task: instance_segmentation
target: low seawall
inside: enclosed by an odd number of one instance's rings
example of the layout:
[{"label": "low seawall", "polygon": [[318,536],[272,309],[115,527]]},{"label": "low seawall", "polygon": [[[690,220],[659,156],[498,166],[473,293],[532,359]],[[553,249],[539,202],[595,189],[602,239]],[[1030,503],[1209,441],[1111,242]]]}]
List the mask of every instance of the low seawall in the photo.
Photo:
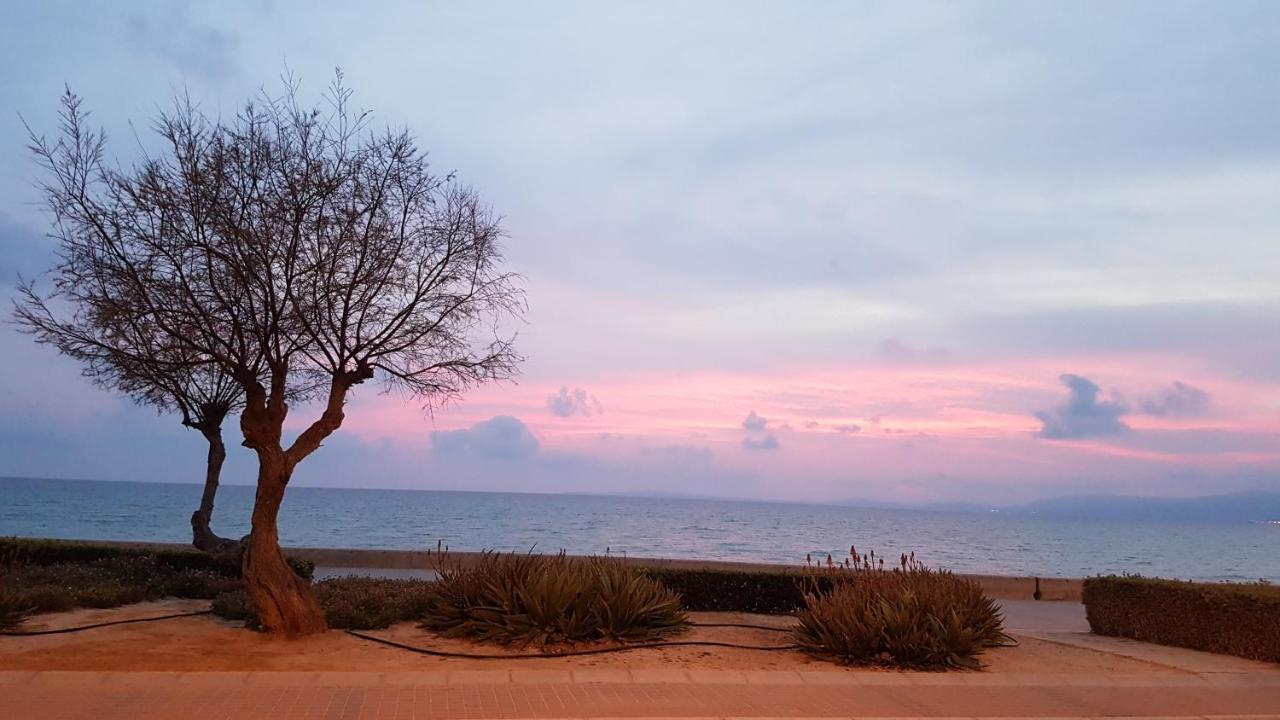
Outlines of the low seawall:
[{"label": "low seawall", "polygon": [[[434,570],[441,564],[441,555],[433,551],[373,549],[307,548],[284,548],[287,554],[314,562],[320,568],[353,569]],[[1082,595],[1082,580],[1069,578],[1045,578],[968,574],[958,574],[978,581],[987,594],[993,598],[1014,600],[1032,600],[1039,588],[1039,600],[1080,602]],[[782,573],[797,571],[800,566],[713,560],[626,557],[621,559],[636,566]],[[143,542],[91,541],[96,544],[158,548],[188,548],[185,544]],[[465,566],[475,561],[482,554],[477,552],[449,551],[449,563]]]}]

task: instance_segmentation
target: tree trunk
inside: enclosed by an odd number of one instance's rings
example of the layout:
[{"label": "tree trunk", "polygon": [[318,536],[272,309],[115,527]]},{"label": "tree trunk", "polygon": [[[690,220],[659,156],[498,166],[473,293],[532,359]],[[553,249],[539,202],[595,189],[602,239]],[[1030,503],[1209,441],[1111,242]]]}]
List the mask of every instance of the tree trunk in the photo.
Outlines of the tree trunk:
[{"label": "tree trunk", "polygon": [[246,589],[257,611],[260,624],[264,630],[294,637],[327,631],[325,618],[308,582],[296,575],[286,562],[279,544],[277,522],[278,513],[292,468],[282,451],[270,449],[259,449],[259,475],[250,535],[243,557],[243,573]]},{"label": "tree trunk", "polygon": [[206,477],[199,509],[192,514],[191,521],[193,536],[193,544],[197,549],[207,552],[225,551],[235,546],[236,541],[220,537],[211,530],[211,520],[222,467],[226,456],[220,425],[210,429],[203,429],[202,433],[209,445],[207,460]]},{"label": "tree trunk", "polygon": [[298,577],[287,564],[279,546],[277,520],[280,505],[293,470],[299,462],[320,446],[321,442],[341,426],[346,392],[352,385],[373,376],[368,365],[361,365],[354,371],[333,376],[325,409],[321,416],[300,434],[286,452],[281,445],[282,428],[289,409],[285,400],[286,372],[273,368],[270,394],[254,377],[240,380],[246,394],[245,407],[240,420],[245,446],[255,450],[259,460],[259,471],[251,532],[243,556],[243,574],[246,587],[264,630],[295,636],[327,631],[325,618],[308,582]]}]

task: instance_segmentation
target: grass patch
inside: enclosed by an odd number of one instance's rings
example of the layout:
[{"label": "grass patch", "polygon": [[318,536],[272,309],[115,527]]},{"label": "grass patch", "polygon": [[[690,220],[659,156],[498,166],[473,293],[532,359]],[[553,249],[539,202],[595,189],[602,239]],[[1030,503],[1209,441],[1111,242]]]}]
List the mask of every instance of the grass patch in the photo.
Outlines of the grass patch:
[{"label": "grass patch", "polygon": [[598,557],[584,558],[555,555],[485,553],[472,567],[443,568],[422,618],[422,626],[446,636],[525,646],[608,640],[626,642],[652,641],[684,630],[690,624],[677,595],[636,568],[615,559]]},{"label": "grass patch", "polygon": [[986,596],[977,582],[944,571],[930,569],[905,558],[901,567],[888,570],[868,567],[822,572],[823,581],[804,594],[805,607],[797,613],[798,624],[794,632],[795,641],[807,653],[848,665],[885,665],[921,669],[979,668],[977,656],[985,649],[1003,643],[1007,638],[1003,630],[1003,617],[993,600]]},{"label": "grass patch", "polygon": [[1090,627],[1094,633],[1280,663],[1280,587],[1261,583],[1199,583],[1129,576],[1088,577],[1084,582],[1083,598]]}]

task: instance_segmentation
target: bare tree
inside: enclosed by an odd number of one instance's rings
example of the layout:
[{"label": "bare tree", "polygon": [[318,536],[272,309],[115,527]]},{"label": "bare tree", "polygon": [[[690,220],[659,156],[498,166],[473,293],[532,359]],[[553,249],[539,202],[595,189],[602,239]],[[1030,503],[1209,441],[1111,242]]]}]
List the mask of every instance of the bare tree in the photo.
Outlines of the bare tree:
[{"label": "bare tree", "polygon": [[163,347],[164,336],[145,324],[113,323],[108,316],[92,314],[93,302],[80,302],[80,288],[58,279],[55,293],[73,309],[68,317],[59,317],[30,281],[20,287],[22,299],[15,307],[16,320],[41,343],[53,345],[62,353],[83,363],[82,374],[99,386],[125,394],[139,404],[153,407],[162,412],[179,412],[183,426],[199,431],[208,444],[204,485],[199,507],[191,516],[193,546],[208,552],[231,550],[237,542],[217,536],[210,527],[222,466],[227,456],[221,429],[226,416],[242,408],[244,395],[240,386],[217,365],[178,349]]},{"label": "bare tree", "polygon": [[[63,257],[55,272],[61,287],[76,286],[71,304],[108,319],[112,327],[132,326],[157,335],[170,356],[206,360],[235,381],[245,395],[240,420],[243,444],[256,452],[259,467],[251,533],[242,559],[246,585],[265,629],[296,635],[325,630],[324,617],[307,584],[289,570],[279,547],[277,516],[295,467],[343,424],[346,399],[356,386],[373,379],[431,403],[445,402],[478,383],[512,377],[520,359],[500,324],[523,309],[523,297],[512,275],[501,271],[500,226],[472,190],[432,171],[410,132],[400,130],[371,131],[366,114],[351,112],[340,74],[320,108],[300,105],[295,82],[288,80],[282,97],[261,97],[228,121],[212,121],[183,97],[154,123],[164,149],[126,170],[105,163],[103,135],[87,128],[76,96],[64,96],[62,137],[56,144],[38,140],[32,145],[49,178],[44,187]],[[290,398],[316,387],[320,412],[291,442],[283,436]]]}]

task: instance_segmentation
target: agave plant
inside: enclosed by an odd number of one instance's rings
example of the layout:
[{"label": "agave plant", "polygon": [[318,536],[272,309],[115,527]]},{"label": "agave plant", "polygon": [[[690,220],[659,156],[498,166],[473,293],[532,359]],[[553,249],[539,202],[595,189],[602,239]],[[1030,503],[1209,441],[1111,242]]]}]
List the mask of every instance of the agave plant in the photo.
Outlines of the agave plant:
[{"label": "agave plant", "polygon": [[679,596],[614,557],[573,558],[561,553],[556,555],[484,553],[473,566],[441,567],[440,576],[421,616],[421,626],[447,636],[517,645],[550,645],[601,640],[628,642],[649,640],[679,632],[689,626],[687,615],[681,610]]},{"label": "agave plant", "polygon": [[1007,641],[1000,610],[975,581],[956,576],[946,571],[929,569],[911,557],[903,556],[899,567],[885,571],[868,556],[853,572],[837,573],[825,584],[811,583],[805,593],[805,608],[798,613],[794,638],[804,651],[845,664],[884,664],[922,668],[977,668],[979,652]]}]

